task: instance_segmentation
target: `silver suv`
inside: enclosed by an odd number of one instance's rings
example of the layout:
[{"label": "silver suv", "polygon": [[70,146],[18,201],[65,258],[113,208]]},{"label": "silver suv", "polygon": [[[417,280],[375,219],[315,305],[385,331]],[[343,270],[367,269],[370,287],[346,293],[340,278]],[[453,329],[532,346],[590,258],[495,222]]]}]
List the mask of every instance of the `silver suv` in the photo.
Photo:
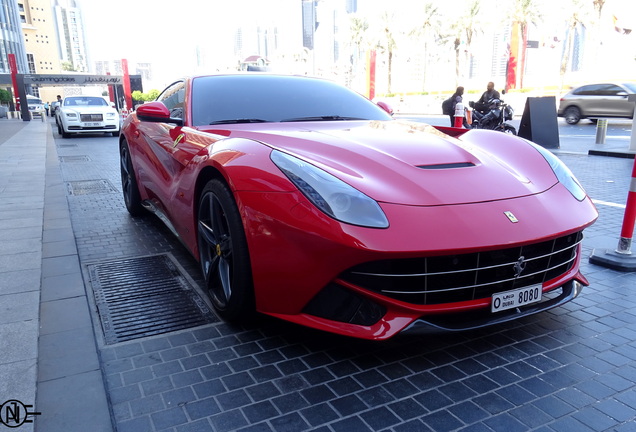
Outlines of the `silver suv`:
[{"label": "silver suv", "polygon": [[610,83],[600,83],[598,84],[591,84],[582,86],[572,90],[560,99],[560,103],[558,111],[558,116],[563,117],[568,124],[577,124],[582,118],[591,118],[593,122],[597,118],[611,117],[628,118],[633,118],[634,114],[634,102],[630,101],[628,96],[636,94],[636,83],[624,83],[620,84]]}]

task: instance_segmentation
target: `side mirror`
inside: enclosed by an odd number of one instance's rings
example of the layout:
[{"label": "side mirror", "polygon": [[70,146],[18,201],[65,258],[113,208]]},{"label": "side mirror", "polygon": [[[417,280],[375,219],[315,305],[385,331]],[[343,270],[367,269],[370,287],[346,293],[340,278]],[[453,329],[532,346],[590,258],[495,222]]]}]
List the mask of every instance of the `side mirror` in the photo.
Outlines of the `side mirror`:
[{"label": "side mirror", "polygon": [[154,101],[139,106],[136,111],[137,118],[141,121],[164,123],[174,123],[180,126],[183,125],[183,120],[179,118],[172,118],[168,109],[163,103]]},{"label": "side mirror", "polygon": [[394,113],[394,112],[391,106],[385,102],[384,101],[380,101],[376,103],[379,107],[392,116]]}]

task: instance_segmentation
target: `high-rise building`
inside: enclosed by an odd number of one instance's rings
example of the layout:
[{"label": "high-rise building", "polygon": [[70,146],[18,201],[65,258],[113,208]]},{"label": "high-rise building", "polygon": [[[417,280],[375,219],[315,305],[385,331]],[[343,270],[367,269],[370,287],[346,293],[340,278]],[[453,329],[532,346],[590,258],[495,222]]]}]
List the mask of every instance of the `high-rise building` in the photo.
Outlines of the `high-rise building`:
[{"label": "high-rise building", "polygon": [[[60,63],[58,55],[55,25],[50,0],[17,0],[27,60],[28,73],[34,74],[51,73],[59,73],[60,69]],[[41,96],[38,86],[33,86],[29,91],[36,96]]]},{"label": "high-rise building", "polygon": [[21,17],[20,9],[16,0],[0,0],[0,73],[5,74],[10,73],[8,58],[8,54],[14,54],[16,58],[17,68],[19,73],[29,73],[26,52],[23,39]]},{"label": "high-rise building", "polygon": [[62,69],[87,73],[89,70],[87,56],[87,51],[83,28],[81,12],[75,0],[55,0],[54,9],[60,52],[60,57],[62,61]]},{"label": "high-rise building", "polygon": [[314,50],[314,42],[315,32],[318,24],[316,16],[316,6],[317,2],[314,0],[302,0],[302,17],[303,39],[303,46],[310,50]]}]

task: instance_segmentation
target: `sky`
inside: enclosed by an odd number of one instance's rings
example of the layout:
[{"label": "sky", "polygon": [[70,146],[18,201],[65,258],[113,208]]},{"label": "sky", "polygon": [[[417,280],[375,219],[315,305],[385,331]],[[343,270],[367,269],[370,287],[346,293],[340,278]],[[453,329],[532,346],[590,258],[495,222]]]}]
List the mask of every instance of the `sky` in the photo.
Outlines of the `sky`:
[{"label": "sky", "polygon": [[[230,55],[233,47],[233,31],[238,20],[247,25],[268,19],[273,14],[281,14],[288,10],[299,10],[283,6],[292,4],[296,5],[302,0],[180,0],[176,3],[159,0],[111,0],[104,2],[93,0],[76,0],[81,6],[90,61],[120,59],[125,58],[132,62],[151,62],[154,70],[174,78],[190,73],[184,65],[192,63],[198,54],[196,46],[209,51],[209,55]],[[358,0],[358,10],[371,11],[390,6],[410,13],[409,19],[416,19],[426,0],[393,0],[389,2],[374,0]],[[632,0],[606,0],[605,10],[636,18],[636,2]],[[443,10],[461,3],[457,0],[434,0]],[[491,7],[515,0],[482,0],[482,8]],[[409,28],[411,23],[395,22],[396,28]],[[288,20],[301,20],[295,12]],[[325,1],[345,1],[341,0],[320,0]],[[554,18],[553,14],[545,14]]]},{"label": "sky", "polygon": [[249,25],[250,21],[263,20],[272,15],[284,13],[283,4],[297,3],[301,0],[243,0],[239,1],[225,0],[179,0],[178,7],[169,7],[167,2],[159,0],[109,0],[107,4],[93,0],[75,0],[80,4],[89,54],[89,61],[127,59],[131,62],[149,62],[153,64],[153,69],[160,72],[161,76],[170,76],[170,82],[175,78],[192,73],[185,65],[192,64],[197,55],[197,44],[200,50],[207,49],[220,55],[232,49],[236,19]]}]

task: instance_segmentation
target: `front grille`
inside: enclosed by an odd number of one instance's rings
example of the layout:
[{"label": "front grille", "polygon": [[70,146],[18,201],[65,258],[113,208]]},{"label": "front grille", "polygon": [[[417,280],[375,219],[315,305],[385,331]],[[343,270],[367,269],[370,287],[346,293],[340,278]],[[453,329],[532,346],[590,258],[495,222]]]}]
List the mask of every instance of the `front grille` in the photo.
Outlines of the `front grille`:
[{"label": "front grille", "polygon": [[569,271],[573,266],[577,256],[578,246],[583,239],[582,231],[556,239],[524,246],[475,253],[419,258],[375,261],[362,264],[352,268],[340,275],[341,279],[347,282],[397,300],[420,305],[430,305],[488,298],[493,294],[549,281]]},{"label": "front grille", "polygon": [[101,114],[81,114],[79,119],[83,122],[99,122],[103,121],[103,115]]}]

